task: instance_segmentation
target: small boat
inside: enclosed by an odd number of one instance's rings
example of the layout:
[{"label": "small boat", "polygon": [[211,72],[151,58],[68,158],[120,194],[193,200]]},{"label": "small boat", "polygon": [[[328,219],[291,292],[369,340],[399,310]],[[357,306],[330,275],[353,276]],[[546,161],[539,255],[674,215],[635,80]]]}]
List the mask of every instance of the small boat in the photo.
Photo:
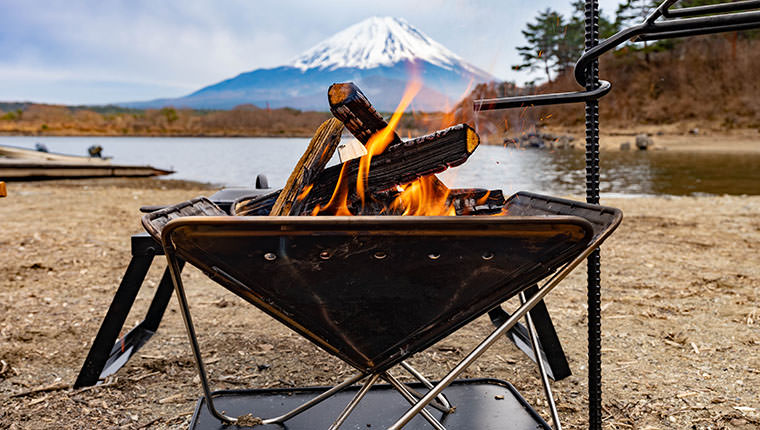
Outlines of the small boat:
[{"label": "small boat", "polygon": [[0,145],[0,157],[5,157],[15,159],[50,161],[73,163],[74,162],[82,163],[105,164],[110,163],[111,157],[99,157],[81,156],[48,152],[44,146],[37,146],[46,150],[24,148],[6,145]]},{"label": "small boat", "polygon": [[60,154],[4,145],[0,145],[0,179],[6,180],[28,180],[74,178],[115,177],[145,177],[167,175],[175,172],[170,170],[160,169],[151,166],[123,165],[112,164],[109,157],[105,158]]}]

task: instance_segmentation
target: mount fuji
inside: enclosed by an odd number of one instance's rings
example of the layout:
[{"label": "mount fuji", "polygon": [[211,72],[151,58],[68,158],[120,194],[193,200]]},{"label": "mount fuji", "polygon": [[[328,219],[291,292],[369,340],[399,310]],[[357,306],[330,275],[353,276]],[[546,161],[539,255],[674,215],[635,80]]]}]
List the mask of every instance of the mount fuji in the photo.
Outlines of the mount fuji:
[{"label": "mount fuji", "polygon": [[358,85],[379,111],[391,111],[395,109],[409,80],[415,73],[422,81],[423,86],[410,107],[416,110],[434,111],[453,106],[464,94],[470,84],[496,80],[490,74],[470,64],[402,19],[389,17],[372,17],[353,25],[311,48],[291,61],[288,65],[272,68],[257,69],[203,88],[184,97],[140,102],[120,103],[123,107],[154,108],[169,106],[180,108],[213,109],[230,109],[242,104],[251,104],[261,107],[288,107],[303,110],[327,111],[329,107],[327,100],[327,89],[332,83],[352,81]]}]

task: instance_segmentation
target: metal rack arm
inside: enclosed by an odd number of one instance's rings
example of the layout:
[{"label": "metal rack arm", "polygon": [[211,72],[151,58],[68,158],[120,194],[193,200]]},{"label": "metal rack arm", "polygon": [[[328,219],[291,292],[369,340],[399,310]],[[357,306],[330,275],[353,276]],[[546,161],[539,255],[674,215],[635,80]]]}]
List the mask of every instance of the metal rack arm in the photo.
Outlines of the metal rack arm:
[{"label": "metal rack arm", "polygon": [[718,13],[735,12],[751,10],[760,8],[760,0],[743,0],[745,1],[740,1],[717,4],[675,9],[667,9],[663,11],[663,16],[667,18],[676,18],[691,17]]},{"label": "metal rack arm", "polygon": [[[760,11],[753,11],[760,8],[760,0],[748,0],[704,6],[676,9],[670,9],[680,0],[666,0],[659,6],[640,24],[622,30],[584,52],[575,64],[574,71],[575,80],[582,86],[586,86],[586,74],[589,66],[602,55],[628,41],[648,41],[753,29],[760,29]],[[599,81],[599,87],[582,91],[474,100],[474,110],[479,111],[514,108],[529,106],[554,105],[598,100],[610,91],[611,85],[606,81]]]},{"label": "metal rack arm", "polygon": [[488,99],[482,99],[474,101],[474,111],[514,108],[526,106],[533,106],[550,105],[582,102],[599,99],[610,91],[612,85],[607,81],[600,81],[601,86],[591,91],[581,91],[558,93],[531,95]]}]

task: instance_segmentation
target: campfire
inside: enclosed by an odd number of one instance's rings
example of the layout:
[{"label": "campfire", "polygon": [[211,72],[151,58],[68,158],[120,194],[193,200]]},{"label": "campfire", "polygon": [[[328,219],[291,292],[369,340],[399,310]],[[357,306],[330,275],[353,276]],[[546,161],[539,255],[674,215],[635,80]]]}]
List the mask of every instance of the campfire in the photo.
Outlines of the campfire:
[{"label": "campfire", "polygon": [[[464,163],[481,142],[478,135],[468,124],[460,124],[420,137],[402,140],[395,130],[403,113],[420,87],[413,81],[409,86],[390,121],[386,122],[358,87],[352,83],[333,84],[328,91],[330,109],[334,116],[320,126],[282,189],[260,197],[238,201],[233,206],[234,215],[270,215],[274,216],[323,215],[480,215],[501,214],[505,201],[501,190],[471,189],[449,189],[435,174]],[[353,150],[339,151],[342,164],[324,168],[338,148],[345,127],[363,147]]]}]

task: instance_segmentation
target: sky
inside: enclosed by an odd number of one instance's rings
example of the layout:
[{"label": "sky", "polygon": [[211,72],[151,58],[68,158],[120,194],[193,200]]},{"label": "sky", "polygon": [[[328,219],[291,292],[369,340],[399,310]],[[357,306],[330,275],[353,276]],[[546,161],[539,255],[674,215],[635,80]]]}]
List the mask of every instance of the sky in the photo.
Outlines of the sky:
[{"label": "sky", "polygon": [[[254,69],[284,65],[304,51],[349,26],[371,16],[404,17],[410,24],[473,64],[501,79],[523,82],[540,76],[540,72],[513,72],[510,67],[521,62],[515,47],[525,44],[521,31],[542,9],[551,8],[567,16],[571,13],[570,0],[427,0],[414,2],[407,0],[323,0],[319,1],[193,0],[69,0],[65,1],[0,0],[0,101],[27,101],[75,105],[98,104],[183,96],[200,88]],[[599,0],[603,12],[610,17],[620,0]]]}]

